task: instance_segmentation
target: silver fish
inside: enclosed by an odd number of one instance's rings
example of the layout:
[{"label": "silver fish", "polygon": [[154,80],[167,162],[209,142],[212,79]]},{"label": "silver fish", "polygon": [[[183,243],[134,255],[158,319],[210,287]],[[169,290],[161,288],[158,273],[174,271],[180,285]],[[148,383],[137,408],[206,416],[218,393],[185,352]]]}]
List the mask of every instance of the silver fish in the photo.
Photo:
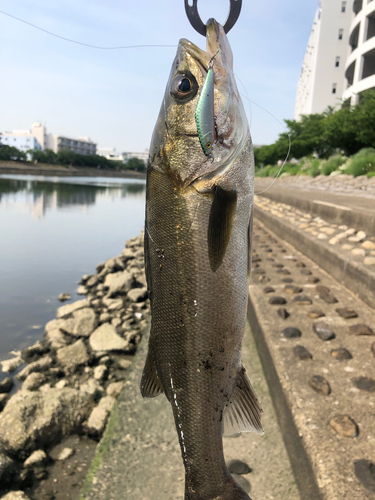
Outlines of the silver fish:
[{"label": "silver fish", "polygon": [[[184,38],[180,41],[151,143],[147,177],[145,249],[146,272],[152,315],[149,349],[141,383],[143,397],[153,397],[163,392],[172,406],[185,469],[185,500],[220,500],[249,499],[248,495],[231,477],[224,460],[222,435],[245,431],[263,432],[260,420],[261,409],[241,362],[241,349],[245,326],[251,258],[254,165],[252,144],[247,120],[234,77],[232,52],[222,26],[212,19],[207,22],[207,47],[205,52]],[[196,122],[207,124],[211,118],[199,115],[198,100],[207,98],[201,92],[211,66],[213,70],[213,90],[206,95],[213,100],[214,143],[204,150],[207,142],[201,143]],[[213,108],[203,102],[201,113]]]}]

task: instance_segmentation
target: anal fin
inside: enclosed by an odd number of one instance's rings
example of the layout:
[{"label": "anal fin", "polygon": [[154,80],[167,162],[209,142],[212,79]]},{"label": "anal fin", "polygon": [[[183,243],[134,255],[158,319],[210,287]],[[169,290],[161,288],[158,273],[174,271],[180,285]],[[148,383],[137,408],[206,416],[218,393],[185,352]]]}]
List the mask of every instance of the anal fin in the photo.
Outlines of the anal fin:
[{"label": "anal fin", "polygon": [[262,435],[264,431],[261,424],[261,415],[263,411],[257,397],[245,372],[245,369],[242,367],[236,379],[236,385],[231,396],[230,400],[227,404],[224,410],[223,419],[224,425],[223,434],[230,435],[241,432],[247,432],[252,431]]},{"label": "anal fin", "polygon": [[155,397],[164,392],[159,378],[157,372],[150,348],[149,348],[141,380],[141,393],[144,398],[148,397],[149,398]]}]

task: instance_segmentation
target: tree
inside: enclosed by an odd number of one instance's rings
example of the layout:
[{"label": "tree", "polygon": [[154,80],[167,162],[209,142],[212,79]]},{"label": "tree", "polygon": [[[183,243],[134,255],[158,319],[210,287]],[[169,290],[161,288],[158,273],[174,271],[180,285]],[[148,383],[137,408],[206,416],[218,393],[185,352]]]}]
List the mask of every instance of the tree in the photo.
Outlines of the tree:
[{"label": "tree", "polygon": [[130,158],[125,165],[125,169],[129,170],[133,170],[141,172],[146,172],[146,166],[144,161],[139,159],[140,158]]},{"label": "tree", "polygon": [[26,161],[26,152],[21,151],[15,147],[6,145],[2,145],[0,148],[0,160],[9,161],[9,160],[20,161]]}]

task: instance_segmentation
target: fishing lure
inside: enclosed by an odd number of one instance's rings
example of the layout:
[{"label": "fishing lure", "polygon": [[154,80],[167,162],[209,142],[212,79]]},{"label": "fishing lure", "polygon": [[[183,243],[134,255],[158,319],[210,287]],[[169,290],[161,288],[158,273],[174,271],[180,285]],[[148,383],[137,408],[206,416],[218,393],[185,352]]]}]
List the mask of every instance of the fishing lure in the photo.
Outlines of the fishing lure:
[{"label": "fishing lure", "polygon": [[199,97],[195,113],[195,117],[199,139],[203,151],[206,156],[211,156],[211,152],[215,141],[215,127],[214,104],[214,80],[213,61],[218,52],[211,58],[208,64],[208,72]]}]

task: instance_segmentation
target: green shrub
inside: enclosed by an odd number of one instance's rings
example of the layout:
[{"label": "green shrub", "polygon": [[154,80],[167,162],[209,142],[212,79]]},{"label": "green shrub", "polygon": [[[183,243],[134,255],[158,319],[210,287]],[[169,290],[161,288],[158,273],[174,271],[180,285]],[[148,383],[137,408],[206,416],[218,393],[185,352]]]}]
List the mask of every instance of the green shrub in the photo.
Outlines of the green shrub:
[{"label": "green shrub", "polygon": [[348,167],[344,169],[344,173],[352,175],[355,177],[368,174],[368,173],[375,172],[375,149],[371,148],[364,148],[354,155],[348,163]]},{"label": "green shrub", "polygon": [[375,172],[374,171],[372,172],[367,173],[367,176],[368,178],[375,177]]},{"label": "green shrub", "polygon": [[321,164],[321,171],[323,175],[327,176],[338,169],[344,162],[346,160],[340,155],[336,155],[332,156]]}]

